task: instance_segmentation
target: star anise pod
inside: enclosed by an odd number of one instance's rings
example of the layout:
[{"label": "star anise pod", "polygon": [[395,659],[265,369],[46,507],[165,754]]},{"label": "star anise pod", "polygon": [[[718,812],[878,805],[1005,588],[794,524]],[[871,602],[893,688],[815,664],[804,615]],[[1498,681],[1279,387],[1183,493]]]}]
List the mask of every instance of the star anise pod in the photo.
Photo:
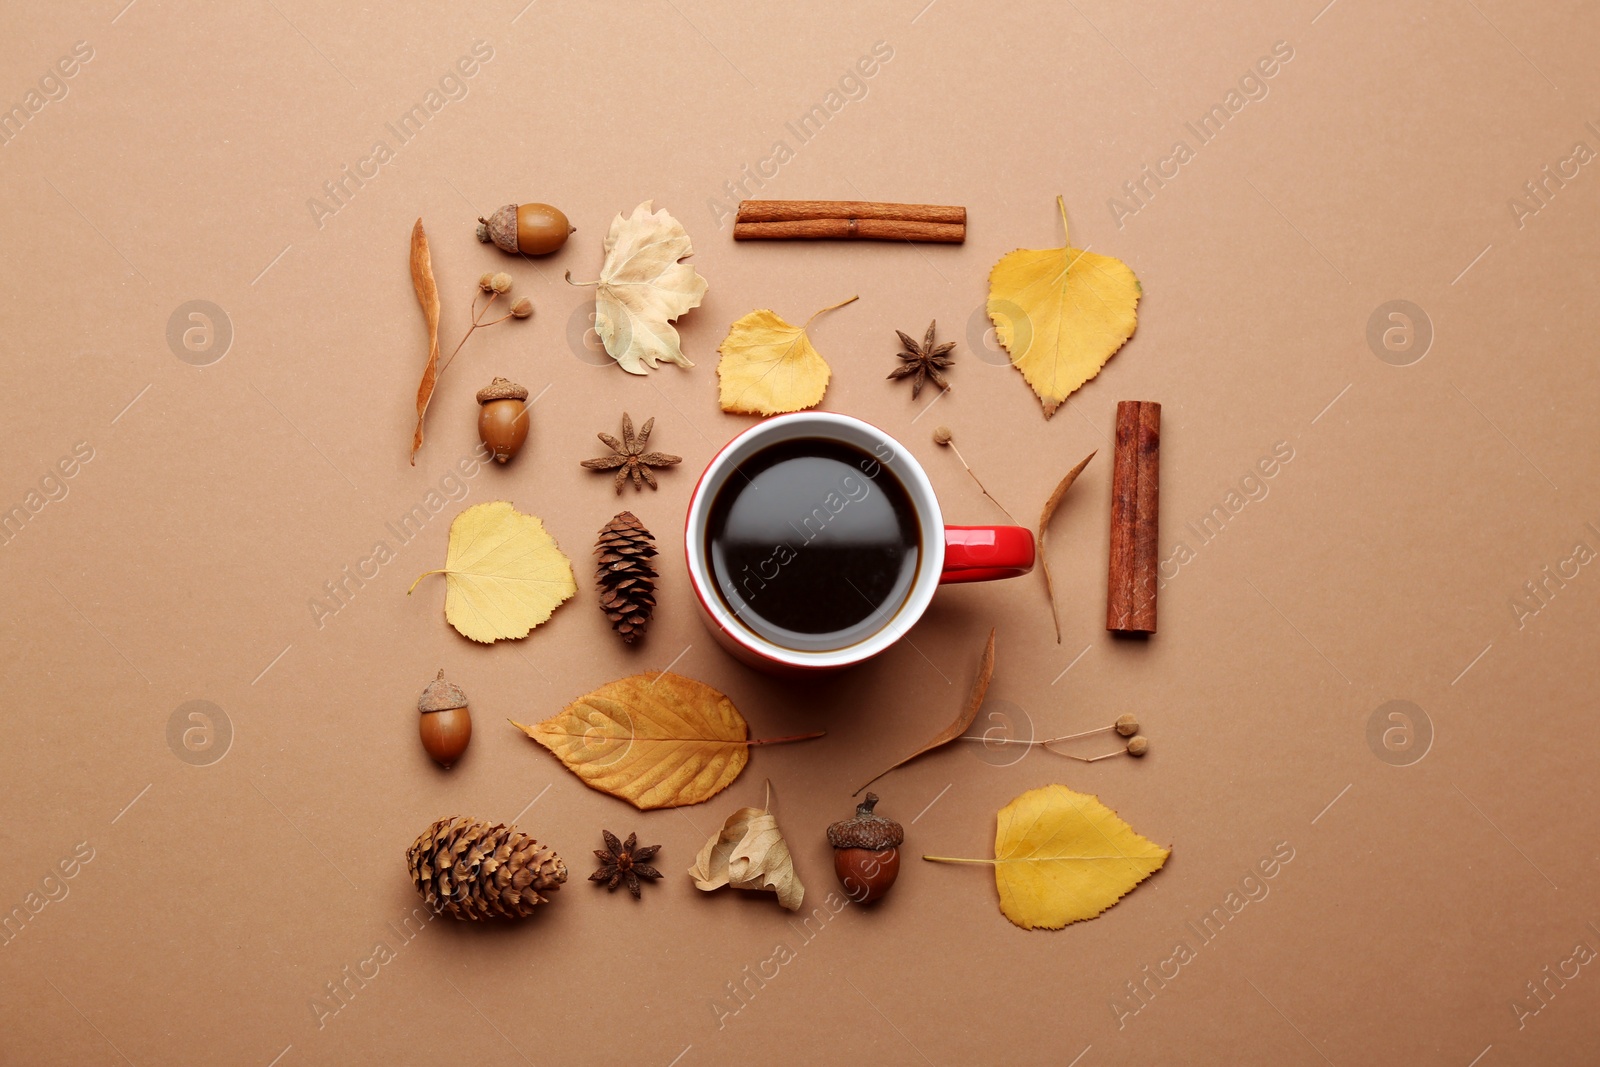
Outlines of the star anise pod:
[{"label": "star anise pod", "polygon": [[589,878],[595,882],[606,882],[607,891],[613,891],[621,884],[625,884],[635,899],[640,898],[640,878],[654,880],[662,877],[661,872],[644,862],[653,858],[661,846],[637,846],[637,834],[631,833],[624,843],[610,832],[603,829],[602,833],[607,846],[606,850],[594,850],[594,854],[600,862],[600,866]]},{"label": "star anise pod", "polygon": [[645,482],[653,489],[659,488],[650,468],[666,468],[681,462],[681,457],[659,452],[644,452],[645,447],[653,427],[653,417],[646,421],[637,437],[628,413],[622,415],[622,441],[603,432],[596,435],[612,449],[613,455],[582,461],[581,465],[592,470],[616,470],[614,485],[619,495],[630,476],[637,491],[641,491]]},{"label": "star anise pod", "polygon": [[930,380],[944,390],[951,388],[941,373],[953,363],[953,357],[948,355],[955,346],[955,342],[948,342],[935,346],[934,341],[936,323],[931,321],[924,340],[920,345],[903,331],[895,331],[906,350],[896,354],[903,363],[886,377],[890,379],[912,378],[913,384],[913,399],[918,396],[925,380]]}]

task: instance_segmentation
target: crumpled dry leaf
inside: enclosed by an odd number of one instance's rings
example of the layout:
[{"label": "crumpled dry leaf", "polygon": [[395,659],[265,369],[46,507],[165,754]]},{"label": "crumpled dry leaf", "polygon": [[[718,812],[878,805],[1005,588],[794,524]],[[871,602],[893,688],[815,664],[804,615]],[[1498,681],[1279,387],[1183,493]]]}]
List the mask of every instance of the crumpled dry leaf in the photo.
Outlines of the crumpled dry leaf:
[{"label": "crumpled dry leaf", "polygon": [[955,720],[926,744],[881,772],[857,789],[851,796],[857,795],[885,775],[925,753],[948,743],[963,735],[973,722],[985,699],[986,693],[993,676],[996,630],[991,628],[967,702]]},{"label": "crumpled dry leaf", "polygon": [[820,314],[856,301],[854,297],[816,312],[801,326],[791,325],[770,309],[756,310],[735,321],[718,349],[722,356],[718,365],[720,405],[725,412],[766,415],[798,411],[815,406],[823,397],[832,371],[813,345],[806,331],[811,323]]},{"label": "crumpled dry leaf", "polygon": [[[1137,323],[1136,306],[1143,289],[1133,272],[1121,260],[1069,247],[1041,250],[1018,249],[1003,256],[991,271],[987,309],[1001,344],[1042,403],[1048,419],[1067,396],[1096,375],[1133,333]],[[1063,199],[1057,198],[1065,233],[1067,222]]]},{"label": "crumpled dry leaf", "polygon": [[589,786],[628,801],[643,810],[701,803],[730,785],[747,765],[749,746],[818,737],[820,733],[777,739],[750,740],[747,722],[726,696],[704,683],[672,673],[646,672],[614,681],[576,699],[557,715],[533,726],[511,723],[554,754]]},{"label": "crumpled dry leaf", "polygon": [[532,628],[548,620],[554,609],[577,592],[571,564],[537,517],[519,512],[507,501],[480,502],[462,512],[452,521],[445,567],[419,576],[407,594],[427,575],[444,574],[447,586],[445,617],[464,636],[483,643],[525,637]]},{"label": "crumpled dry leaf", "polygon": [[437,381],[440,350],[438,335],[440,319],[440,302],[435,278],[432,269],[429,245],[420,216],[412,231],[410,250],[410,268],[415,291],[424,316],[429,336],[429,354],[417,393],[417,421],[411,453],[411,464],[415,466],[415,456],[423,441],[423,420]]},{"label": "crumpled dry leaf", "polygon": [[1095,796],[1077,793],[1061,785],[1051,785],[1022,794],[998,812],[994,860],[923,856],[926,861],[993,866],[1001,910],[1011,922],[1025,929],[1060,929],[1070,923],[1091,918],[1105,911],[1162,866],[1171,853],[1140,835]]},{"label": "crumpled dry leaf", "polygon": [[773,815],[767,810],[744,807],[730,815],[717,835],[708,840],[688,872],[699,889],[709,892],[724,886],[774,892],[783,908],[793,911],[800,909],[805,890],[795,873],[790,851]]},{"label": "crumpled dry leaf", "polygon": [[1096,454],[1097,450],[1092,452],[1071,469],[1060,481],[1043,507],[1038,524],[1037,545],[1037,555],[1051,608],[1057,643],[1061,643],[1061,632],[1057,607],[1053,593],[1053,587],[1045,551],[1047,527],[1060,503],[1079,475]]},{"label": "crumpled dry leaf", "polygon": [[641,376],[664,360],[689,368],[695,365],[681,352],[679,336],[669,322],[700,304],[708,284],[693,266],[678,261],[692,254],[690,239],[681,224],[665,210],[653,211],[653,201],[644,201],[627,217],[617,214],[603,243],[606,255],[597,284],[596,293],[595,329],[609,355],[627,372]]}]

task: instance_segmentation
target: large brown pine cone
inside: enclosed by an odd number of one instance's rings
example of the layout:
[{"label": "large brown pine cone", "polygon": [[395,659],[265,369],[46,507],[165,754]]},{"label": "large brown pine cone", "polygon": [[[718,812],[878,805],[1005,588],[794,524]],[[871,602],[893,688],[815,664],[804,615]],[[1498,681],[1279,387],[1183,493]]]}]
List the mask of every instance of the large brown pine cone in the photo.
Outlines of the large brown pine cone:
[{"label": "large brown pine cone", "polygon": [[631,512],[623,511],[614,517],[601,531],[595,550],[598,556],[597,585],[600,592],[600,607],[623,640],[630,644],[643,635],[655,608],[654,583],[657,573],[649,562],[658,552],[651,534]]},{"label": "large brown pine cone", "polygon": [[531,914],[536,906],[549,900],[539,891],[555,891],[566,880],[568,871],[556,852],[513,828],[460,816],[439,819],[418,837],[407,853],[412,878],[426,903],[436,911],[460,919],[520,918]]}]

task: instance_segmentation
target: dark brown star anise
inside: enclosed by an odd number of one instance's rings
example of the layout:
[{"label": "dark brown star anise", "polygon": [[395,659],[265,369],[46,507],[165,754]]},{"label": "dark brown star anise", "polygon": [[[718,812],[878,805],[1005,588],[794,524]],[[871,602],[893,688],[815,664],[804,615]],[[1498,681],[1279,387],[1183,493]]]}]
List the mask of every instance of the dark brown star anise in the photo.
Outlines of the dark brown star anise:
[{"label": "dark brown star anise", "polygon": [[944,391],[951,387],[940,372],[953,364],[953,357],[948,355],[955,346],[955,342],[946,342],[934,347],[935,322],[930,322],[924,341],[920,345],[901,330],[896,332],[905,350],[896,354],[903,363],[888,375],[889,379],[912,378],[914,399],[918,396],[925,380],[930,380]]},{"label": "dark brown star anise", "polygon": [[653,858],[661,846],[637,846],[637,834],[631,832],[625,842],[620,842],[612,832],[602,830],[607,849],[593,851],[601,865],[589,878],[595,882],[605,882],[609,892],[624,883],[635,898],[640,898],[640,878],[654,880],[662,877],[661,872],[644,862]]},{"label": "dark brown star anise", "polygon": [[622,415],[623,436],[621,441],[603,432],[596,435],[612,449],[613,455],[582,461],[581,465],[592,470],[616,470],[614,486],[619,495],[630,476],[637,491],[641,491],[645,482],[653,489],[659,488],[650,468],[666,468],[681,462],[681,457],[659,452],[644,452],[645,447],[653,427],[653,417],[646,421],[637,437],[628,413]]}]

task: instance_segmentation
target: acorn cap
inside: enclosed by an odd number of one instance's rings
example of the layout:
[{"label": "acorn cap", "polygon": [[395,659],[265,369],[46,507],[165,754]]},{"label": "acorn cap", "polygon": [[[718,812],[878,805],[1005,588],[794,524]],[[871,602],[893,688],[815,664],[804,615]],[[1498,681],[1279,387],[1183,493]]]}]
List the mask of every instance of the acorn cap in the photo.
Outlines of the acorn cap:
[{"label": "acorn cap", "polygon": [[476,233],[480,242],[488,243],[492,240],[501,250],[515,255],[519,250],[517,239],[517,204],[508,204],[499,209],[486,219],[480,218]]},{"label": "acorn cap", "polygon": [[899,847],[904,839],[904,831],[899,823],[874,813],[873,808],[879,799],[877,795],[869,792],[863,802],[859,804],[854,817],[834,823],[827,828],[827,839],[834,849],[860,848],[876,851]]},{"label": "acorn cap", "polygon": [[456,684],[444,680],[444,671],[440,669],[436,678],[426,686],[418,701],[419,714],[468,707],[468,701],[464,691]]},{"label": "acorn cap", "polygon": [[496,376],[491,384],[479,390],[476,394],[477,401],[482,404],[498,399],[515,399],[525,401],[530,395],[526,388],[503,377]]}]

